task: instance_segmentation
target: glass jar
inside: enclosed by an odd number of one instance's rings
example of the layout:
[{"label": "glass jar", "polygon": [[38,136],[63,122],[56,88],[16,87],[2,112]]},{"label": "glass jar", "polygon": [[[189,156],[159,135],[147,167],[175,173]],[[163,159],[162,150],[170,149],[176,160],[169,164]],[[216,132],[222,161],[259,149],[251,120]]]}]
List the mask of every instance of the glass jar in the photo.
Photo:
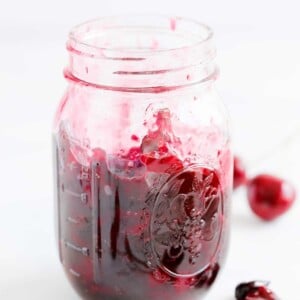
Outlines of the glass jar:
[{"label": "glass jar", "polygon": [[215,82],[218,72],[214,61],[215,49],[212,40],[212,31],[206,26],[186,19],[155,16],[126,16],[103,18],[82,24],[71,31],[67,45],[70,59],[64,74],[69,83],[66,92],[59,105],[54,122],[55,171],[56,181],[57,228],[60,260],[70,281],[79,294],[85,299],[162,299],[166,300],[197,299],[211,286],[223,264],[228,239],[229,207],[232,179],[232,159],[227,114],[215,90]]}]

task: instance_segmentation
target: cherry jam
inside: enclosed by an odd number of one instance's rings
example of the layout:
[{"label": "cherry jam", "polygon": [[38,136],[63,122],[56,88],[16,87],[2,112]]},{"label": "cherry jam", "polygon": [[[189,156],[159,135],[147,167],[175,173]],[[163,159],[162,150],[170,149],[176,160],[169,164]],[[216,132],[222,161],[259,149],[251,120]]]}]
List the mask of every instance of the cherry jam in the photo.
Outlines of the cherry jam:
[{"label": "cherry jam", "polygon": [[56,145],[58,218],[60,259],[70,280],[83,299],[195,299],[193,295],[206,290],[214,281],[220,269],[220,258],[221,237],[224,229],[223,194],[216,171],[200,165],[191,165],[186,167],[180,159],[167,153],[159,158],[143,154],[140,148],[130,149],[126,155],[110,157],[101,149],[90,150],[90,157],[86,166],[79,163],[72,152],[79,149],[62,128],[59,133]]},{"label": "cherry jam", "polygon": [[69,84],[56,113],[53,131],[54,141],[56,224],[60,260],[70,282],[82,298],[88,300],[197,300],[202,299],[213,284],[223,266],[228,242],[230,199],[233,177],[233,164],[227,115],[213,87],[218,72],[214,62],[215,50],[212,43],[210,29],[204,25],[184,19],[161,17],[128,17],[106,18],[85,23],[74,29],[69,36],[68,47],[70,58],[65,74]]}]

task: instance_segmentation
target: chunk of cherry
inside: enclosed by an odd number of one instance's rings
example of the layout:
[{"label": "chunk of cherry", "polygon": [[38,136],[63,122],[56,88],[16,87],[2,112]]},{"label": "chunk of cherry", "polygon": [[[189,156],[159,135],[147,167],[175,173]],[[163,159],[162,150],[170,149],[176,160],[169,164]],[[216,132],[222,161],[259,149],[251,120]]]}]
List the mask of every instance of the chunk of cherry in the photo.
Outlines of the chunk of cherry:
[{"label": "chunk of cherry", "polygon": [[248,200],[250,207],[255,214],[262,219],[268,221],[272,220],[277,218],[286,212],[291,207],[295,200],[296,194],[294,187],[288,182],[280,178],[270,175],[266,174],[262,174],[257,176],[250,180],[247,184],[247,190]]},{"label": "chunk of cherry", "polygon": [[278,300],[277,296],[268,287],[268,283],[264,282],[254,281],[249,282],[241,283],[236,287],[235,292],[235,296],[236,300]]}]

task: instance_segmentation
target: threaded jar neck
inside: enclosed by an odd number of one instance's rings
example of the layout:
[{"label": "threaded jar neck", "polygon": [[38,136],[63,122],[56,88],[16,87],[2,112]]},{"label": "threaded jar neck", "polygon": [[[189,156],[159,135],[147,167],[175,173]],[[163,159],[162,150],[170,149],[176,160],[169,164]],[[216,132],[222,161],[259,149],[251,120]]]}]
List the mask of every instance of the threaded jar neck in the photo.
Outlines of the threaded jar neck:
[{"label": "threaded jar neck", "polygon": [[214,78],[216,74],[216,67],[214,61],[216,52],[212,40],[213,32],[206,25],[182,18],[172,18],[164,16],[146,15],[130,15],[126,16],[101,18],[96,20],[87,22],[74,28],[70,33],[67,46],[70,56],[69,65],[65,72],[67,78],[100,88],[138,92],[158,92],[206,82]]}]

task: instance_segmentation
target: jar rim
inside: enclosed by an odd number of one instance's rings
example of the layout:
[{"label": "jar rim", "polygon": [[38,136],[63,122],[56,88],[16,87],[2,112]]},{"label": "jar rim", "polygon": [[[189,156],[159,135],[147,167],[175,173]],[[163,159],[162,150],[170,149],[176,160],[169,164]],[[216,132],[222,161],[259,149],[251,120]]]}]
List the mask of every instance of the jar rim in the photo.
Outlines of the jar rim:
[{"label": "jar rim", "polygon": [[[69,39],[67,47],[69,51],[79,52],[82,55],[91,56],[96,58],[98,56],[115,59],[137,60],[142,59],[138,55],[148,56],[179,52],[181,52],[187,49],[196,49],[200,47],[204,44],[212,40],[214,34],[212,29],[206,24],[190,18],[160,14],[122,14],[120,15],[108,16],[89,20],[73,27],[69,33],[68,37]],[[194,30],[195,32],[194,37],[196,41],[176,46],[172,46],[165,48],[156,48],[155,51],[151,48],[143,48],[142,50],[137,47],[129,49],[125,49],[128,57],[123,57],[123,49],[112,46],[96,45],[92,42],[84,40],[85,35],[91,34],[94,36],[114,26],[122,26],[126,27],[127,26],[126,22],[130,21],[134,23],[136,21],[142,20],[142,22],[154,20],[156,19],[169,25],[170,33],[176,33],[177,27],[179,24]],[[155,31],[158,27],[150,23],[149,22],[148,28]],[[138,25],[131,26],[137,29],[143,27],[137,23]],[[96,25],[97,30],[91,28]]]},{"label": "jar rim", "polygon": [[168,16],[157,14],[130,14],[111,17],[104,17],[82,23],[71,30],[67,46],[69,53],[69,66],[65,73],[67,78],[84,82],[88,85],[92,84],[105,89],[139,90],[171,90],[208,81],[214,78],[217,72],[214,62],[216,50],[212,40],[213,32],[207,25],[185,18]]}]

